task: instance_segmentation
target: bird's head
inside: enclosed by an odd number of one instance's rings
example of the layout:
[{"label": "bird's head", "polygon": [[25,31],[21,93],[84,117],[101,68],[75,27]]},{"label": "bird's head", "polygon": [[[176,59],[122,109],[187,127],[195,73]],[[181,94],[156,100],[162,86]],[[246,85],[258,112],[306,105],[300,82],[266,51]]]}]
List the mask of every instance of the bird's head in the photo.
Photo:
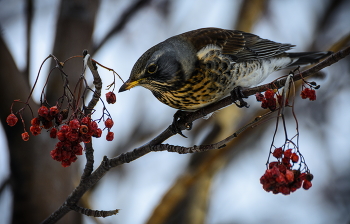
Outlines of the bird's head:
[{"label": "bird's head", "polygon": [[162,92],[179,88],[188,75],[189,76],[192,72],[194,68],[195,53],[192,57],[191,51],[183,52],[186,48],[183,43],[179,42],[179,40],[173,40],[171,38],[151,48],[140,57],[134,65],[129,78],[121,87],[119,93],[137,86],[142,86],[154,92]]}]

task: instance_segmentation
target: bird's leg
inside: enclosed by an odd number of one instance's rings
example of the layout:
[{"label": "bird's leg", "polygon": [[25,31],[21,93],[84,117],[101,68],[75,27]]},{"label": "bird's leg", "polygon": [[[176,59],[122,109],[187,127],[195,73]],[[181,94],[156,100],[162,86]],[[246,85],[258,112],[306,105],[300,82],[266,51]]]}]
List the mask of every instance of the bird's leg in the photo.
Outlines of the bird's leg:
[{"label": "bird's leg", "polygon": [[[189,112],[178,110],[174,115],[173,122],[171,126],[173,132],[178,134],[185,138],[188,138],[181,132],[183,131],[179,128],[178,123],[180,120],[185,118],[190,112]],[[192,123],[186,123],[186,130],[191,130],[192,126]]]},{"label": "bird's leg", "polygon": [[[242,87],[240,86],[238,86],[236,87],[232,90],[230,94],[231,94],[231,98],[234,103],[240,108],[244,107],[248,108],[250,106],[242,99],[245,98],[249,98],[245,96],[242,92]],[[239,104],[236,102],[238,99],[239,103]]]}]

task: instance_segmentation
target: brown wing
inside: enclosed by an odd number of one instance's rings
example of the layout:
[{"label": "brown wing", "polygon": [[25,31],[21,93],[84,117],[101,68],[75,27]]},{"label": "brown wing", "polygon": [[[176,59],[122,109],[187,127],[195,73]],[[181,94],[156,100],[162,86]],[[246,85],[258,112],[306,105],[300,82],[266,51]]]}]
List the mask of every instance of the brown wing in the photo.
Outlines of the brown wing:
[{"label": "brown wing", "polygon": [[223,54],[227,54],[231,56],[236,61],[256,60],[273,57],[285,52],[293,47],[295,45],[278,43],[265,39],[263,39],[256,35],[236,30],[228,30],[216,28],[203,28],[201,29],[195,30],[184,33],[178,36],[186,39],[192,43],[197,51],[210,44],[216,45],[223,49],[222,50]]}]

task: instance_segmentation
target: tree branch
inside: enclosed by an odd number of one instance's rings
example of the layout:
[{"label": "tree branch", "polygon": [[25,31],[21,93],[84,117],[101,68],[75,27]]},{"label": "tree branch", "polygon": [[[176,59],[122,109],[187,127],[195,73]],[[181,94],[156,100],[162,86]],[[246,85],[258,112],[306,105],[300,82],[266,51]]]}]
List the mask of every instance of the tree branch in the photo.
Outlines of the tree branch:
[{"label": "tree branch", "polygon": [[[71,210],[75,208],[76,204],[85,193],[88,190],[102,178],[110,168],[133,161],[152,151],[167,149],[180,149],[175,147],[167,145],[155,146],[160,144],[175,134],[172,129],[172,124],[168,128],[149,142],[144,145],[129,152],[123,153],[116,157],[109,159],[105,156],[99,167],[87,177],[82,180],[60,208],[44,221],[43,223],[54,223]],[[178,121],[178,126],[181,130],[185,130],[188,123],[190,123],[206,115],[229,105],[232,104],[231,96],[226,98],[192,113],[188,113],[184,118]],[[333,54],[323,61],[307,70],[304,71],[292,77],[294,82],[311,75],[326,67],[335,63],[350,54],[350,46],[338,52]],[[268,84],[243,90],[244,96],[249,96],[254,94],[257,92],[262,92],[270,88],[278,89],[284,86],[287,78],[282,78]],[[248,124],[232,135],[221,141],[212,145],[223,146],[226,142],[230,141],[247,128],[259,121],[254,121]],[[202,148],[196,146],[189,149],[185,147],[180,148],[185,153],[193,151],[203,151],[213,146],[202,146]]]}]

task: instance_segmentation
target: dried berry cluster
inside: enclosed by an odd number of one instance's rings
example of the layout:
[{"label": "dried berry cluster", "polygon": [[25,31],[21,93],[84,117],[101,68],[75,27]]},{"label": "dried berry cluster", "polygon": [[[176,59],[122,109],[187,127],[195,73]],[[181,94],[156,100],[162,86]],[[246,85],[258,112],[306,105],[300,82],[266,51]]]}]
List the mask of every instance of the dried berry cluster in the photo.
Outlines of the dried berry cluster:
[{"label": "dried berry cluster", "polygon": [[309,171],[304,172],[300,172],[300,170],[292,169],[293,165],[292,164],[298,163],[299,157],[297,153],[293,153],[291,148],[284,151],[282,148],[276,148],[272,154],[279,161],[270,162],[266,171],[264,175],[260,178],[260,182],[263,186],[263,189],[268,192],[272,191],[275,194],[281,193],[287,195],[293,192],[302,187],[306,190],[310,188],[312,185],[311,181],[313,178],[312,174],[309,173]]},{"label": "dried berry cluster", "polygon": [[[277,89],[269,89],[265,91],[264,95],[260,93],[257,93],[255,94],[257,101],[262,102],[260,106],[264,109],[270,109],[271,111],[275,111],[277,107],[277,102],[281,105],[282,96],[278,95],[276,100],[275,96],[277,92]],[[287,102],[286,103],[287,105]]]},{"label": "dried berry cluster", "polygon": [[315,101],[316,99],[316,91],[314,89],[306,88],[302,90],[300,95],[302,99],[307,99],[308,97],[310,101]]},{"label": "dried berry cluster", "polygon": [[[73,119],[66,120],[68,117],[68,110],[66,109],[60,111],[57,106],[55,106],[48,108],[45,106],[41,106],[38,110],[38,116],[31,120],[30,132],[35,136],[41,134],[42,129],[48,129],[51,138],[56,138],[60,141],[56,145],[54,150],[51,151],[51,157],[55,160],[61,162],[62,166],[66,167],[77,160],[77,155],[82,155],[83,148],[80,143],[89,143],[92,137],[100,138],[102,134],[102,130],[98,126],[97,122],[92,120],[89,116],[85,116],[77,112],[72,115]],[[112,119],[108,118],[105,122],[105,126],[108,130],[106,137],[106,141],[112,141],[114,137],[114,133],[110,131],[114,123]],[[8,125],[13,126],[17,123],[18,119],[12,112],[7,118]],[[25,141],[29,141],[29,134],[25,131],[22,135],[22,139]]]}]

